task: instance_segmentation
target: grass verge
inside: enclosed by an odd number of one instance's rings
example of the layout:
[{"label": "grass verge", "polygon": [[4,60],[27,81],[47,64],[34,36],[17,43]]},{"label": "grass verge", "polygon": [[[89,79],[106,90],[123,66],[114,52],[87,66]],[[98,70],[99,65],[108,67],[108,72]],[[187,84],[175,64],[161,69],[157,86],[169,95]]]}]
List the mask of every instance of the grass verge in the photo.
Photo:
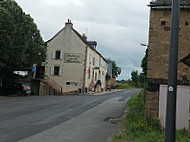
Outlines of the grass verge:
[{"label": "grass verge", "polygon": [[124,89],[137,88],[137,87],[132,86],[128,84],[118,84],[117,87],[117,89]]},{"label": "grass verge", "polygon": [[[160,126],[156,125],[148,125],[148,123],[146,119],[145,120],[144,105],[144,91],[142,91],[137,95],[133,96],[127,103],[129,108],[126,119],[124,123],[124,131],[120,134],[116,136],[115,137],[113,141],[114,142],[164,142],[164,131]],[[183,130],[181,131],[177,131],[176,134],[176,142],[188,142],[188,135],[187,131]],[[154,123],[157,124],[159,123]]]}]

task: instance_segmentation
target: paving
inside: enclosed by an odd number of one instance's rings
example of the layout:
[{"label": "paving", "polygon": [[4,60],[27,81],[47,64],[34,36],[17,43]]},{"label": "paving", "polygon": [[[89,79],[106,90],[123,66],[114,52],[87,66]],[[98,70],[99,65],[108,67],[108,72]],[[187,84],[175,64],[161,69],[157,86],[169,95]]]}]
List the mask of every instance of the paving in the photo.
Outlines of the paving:
[{"label": "paving", "polygon": [[95,95],[69,96],[41,96],[19,97],[0,97],[0,142],[15,142],[17,141],[22,142],[77,142],[110,142],[115,134],[119,132],[121,125],[119,119],[123,114],[126,107],[126,100],[139,91],[139,89],[131,89],[127,90],[123,90],[104,94]]}]

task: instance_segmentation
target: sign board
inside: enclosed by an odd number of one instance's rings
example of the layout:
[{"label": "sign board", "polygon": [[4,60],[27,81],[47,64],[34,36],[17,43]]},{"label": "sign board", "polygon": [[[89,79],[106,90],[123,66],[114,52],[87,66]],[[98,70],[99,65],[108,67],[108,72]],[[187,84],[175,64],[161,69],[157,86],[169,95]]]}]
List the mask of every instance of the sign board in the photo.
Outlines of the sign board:
[{"label": "sign board", "polygon": [[65,53],[65,54],[64,58],[65,56],[64,61],[66,63],[81,63],[82,61],[82,54],[78,53]]},{"label": "sign board", "polygon": [[94,67],[95,70],[99,70],[99,67]]}]

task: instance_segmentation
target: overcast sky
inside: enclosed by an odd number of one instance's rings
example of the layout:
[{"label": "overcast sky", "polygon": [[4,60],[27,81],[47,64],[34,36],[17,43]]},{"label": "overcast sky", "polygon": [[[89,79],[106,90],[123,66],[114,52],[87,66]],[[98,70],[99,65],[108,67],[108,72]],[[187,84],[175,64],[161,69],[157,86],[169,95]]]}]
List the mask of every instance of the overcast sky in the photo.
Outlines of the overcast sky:
[{"label": "overcast sky", "polygon": [[65,22],[67,22],[68,18],[72,20],[73,26],[80,34],[85,33],[88,38],[86,39],[97,41],[98,44],[97,49],[105,58],[110,58],[116,61],[117,66],[122,67],[122,73],[117,79],[131,79],[131,71],[136,70],[141,71],[141,61],[145,54],[146,47],[140,46],[141,43],[147,44],[148,42],[149,11],[149,7],[147,6],[151,0],[15,0],[25,13],[30,14],[34,21],[36,23],[44,41],[47,41],[65,26]]}]

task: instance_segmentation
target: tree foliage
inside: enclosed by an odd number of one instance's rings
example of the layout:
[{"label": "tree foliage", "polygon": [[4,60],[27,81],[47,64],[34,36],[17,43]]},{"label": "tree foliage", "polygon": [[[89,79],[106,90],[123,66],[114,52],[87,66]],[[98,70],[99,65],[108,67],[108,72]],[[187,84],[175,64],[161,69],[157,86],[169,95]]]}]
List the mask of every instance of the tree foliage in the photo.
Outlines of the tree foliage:
[{"label": "tree foliage", "polygon": [[131,73],[131,80],[128,81],[129,84],[133,86],[140,87],[146,87],[146,78],[144,74],[145,73],[141,73],[139,74],[137,70],[135,71],[134,69]]},{"label": "tree foliage", "polygon": [[[31,69],[33,64],[35,63],[39,64],[43,61],[45,60],[45,47],[39,31],[36,25],[30,15],[25,14],[15,1],[9,0],[0,0],[0,56],[0,75],[4,74],[11,73],[15,70],[27,70]],[[40,52],[40,57],[39,55]]]},{"label": "tree foliage", "polygon": [[131,73],[131,79],[135,86],[139,86],[139,78],[138,71],[134,71],[134,69]]},{"label": "tree foliage", "polygon": [[147,75],[147,67],[148,53],[148,49],[146,49],[144,58],[142,59],[141,66],[143,72],[146,77]]},{"label": "tree foliage", "polygon": [[121,68],[117,66],[115,61],[109,58],[110,59],[107,59],[108,64],[109,63],[112,63],[112,77],[114,78],[118,77],[121,73]]}]

